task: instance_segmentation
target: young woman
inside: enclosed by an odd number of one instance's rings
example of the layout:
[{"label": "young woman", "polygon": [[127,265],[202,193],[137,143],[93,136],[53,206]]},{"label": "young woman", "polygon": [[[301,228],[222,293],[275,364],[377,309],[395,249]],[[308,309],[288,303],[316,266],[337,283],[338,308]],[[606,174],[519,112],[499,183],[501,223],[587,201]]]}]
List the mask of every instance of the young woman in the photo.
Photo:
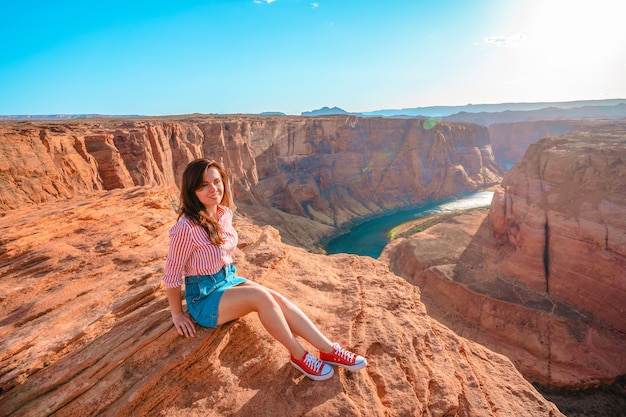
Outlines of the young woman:
[{"label": "young woman", "polygon": [[[196,332],[195,324],[213,328],[255,311],[266,330],[289,350],[292,365],[313,380],[324,380],[333,376],[332,364],[354,371],[364,368],[367,364],[366,359],[343,348],[337,343],[333,343],[324,335],[317,328],[301,310],[277,292],[241,277],[236,276],[232,256],[237,246],[238,235],[232,224],[234,205],[226,172],[217,162],[207,159],[197,159],[188,164],[183,174],[180,200],[179,219],[170,230],[170,240],[164,278],[173,324],[181,336],[194,337]],[[295,336],[303,337],[320,351],[319,359],[305,350]],[[184,277],[187,312],[182,310],[181,291]]]}]

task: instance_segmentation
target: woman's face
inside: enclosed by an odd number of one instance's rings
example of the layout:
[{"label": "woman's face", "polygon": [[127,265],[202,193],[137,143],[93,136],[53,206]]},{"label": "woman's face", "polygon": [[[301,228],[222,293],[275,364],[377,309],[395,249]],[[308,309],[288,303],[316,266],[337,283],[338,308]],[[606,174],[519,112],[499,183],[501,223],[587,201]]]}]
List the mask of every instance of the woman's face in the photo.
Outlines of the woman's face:
[{"label": "woman's face", "polygon": [[199,188],[195,192],[198,199],[204,205],[206,210],[211,210],[221,203],[224,195],[224,185],[220,173],[216,167],[211,166],[211,167],[204,171],[203,180]]}]

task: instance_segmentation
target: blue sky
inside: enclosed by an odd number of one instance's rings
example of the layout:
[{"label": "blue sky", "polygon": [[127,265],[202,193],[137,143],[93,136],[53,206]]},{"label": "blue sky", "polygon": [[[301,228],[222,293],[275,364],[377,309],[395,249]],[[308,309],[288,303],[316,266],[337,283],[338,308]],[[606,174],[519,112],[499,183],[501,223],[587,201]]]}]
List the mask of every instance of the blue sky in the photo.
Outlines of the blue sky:
[{"label": "blue sky", "polygon": [[252,0],[52,1],[1,1],[0,7],[0,114],[124,114],[165,115],[199,113],[256,113],[271,111],[298,114],[325,106],[337,106],[352,112],[427,106],[617,98],[626,98],[626,30],[623,23],[624,8],[622,0],[444,0],[430,1],[408,0],[363,1],[349,0]]}]

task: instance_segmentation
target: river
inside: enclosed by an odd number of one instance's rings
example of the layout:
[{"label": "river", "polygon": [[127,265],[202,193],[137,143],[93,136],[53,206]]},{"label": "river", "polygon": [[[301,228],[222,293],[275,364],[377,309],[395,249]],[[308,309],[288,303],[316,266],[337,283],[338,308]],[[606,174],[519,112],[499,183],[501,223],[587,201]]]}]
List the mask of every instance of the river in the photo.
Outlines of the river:
[{"label": "river", "polygon": [[424,217],[456,211],[487,206],[491,204],[493,193],[489,190],[462,196],[457,198],[431,202],[426,205],[380,217],[363,223],[353,228],[348,232],[333,239],[326,245],[327,254],[346,253],[368,256],[377,259],[389,240],[387,235],[391,229],[403,223]]}]

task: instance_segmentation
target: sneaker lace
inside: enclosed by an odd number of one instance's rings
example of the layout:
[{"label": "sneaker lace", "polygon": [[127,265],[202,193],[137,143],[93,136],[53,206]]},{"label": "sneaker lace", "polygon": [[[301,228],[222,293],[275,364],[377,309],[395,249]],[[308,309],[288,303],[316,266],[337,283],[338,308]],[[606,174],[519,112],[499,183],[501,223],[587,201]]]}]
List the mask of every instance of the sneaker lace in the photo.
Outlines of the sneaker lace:
[{"label": "sneaker lace", "polygon": [[337,345],[333,348],[335,348],[335,354],[350,363],[352,363],[353,362],[356,355],[353,353]]},{"label": "sneaker lace", "polygon": [[323,362],[312,355],[308,353],[305,357],[303,361],[307,366],[315,372],[317,373],[321,367],[323,363]]}]

